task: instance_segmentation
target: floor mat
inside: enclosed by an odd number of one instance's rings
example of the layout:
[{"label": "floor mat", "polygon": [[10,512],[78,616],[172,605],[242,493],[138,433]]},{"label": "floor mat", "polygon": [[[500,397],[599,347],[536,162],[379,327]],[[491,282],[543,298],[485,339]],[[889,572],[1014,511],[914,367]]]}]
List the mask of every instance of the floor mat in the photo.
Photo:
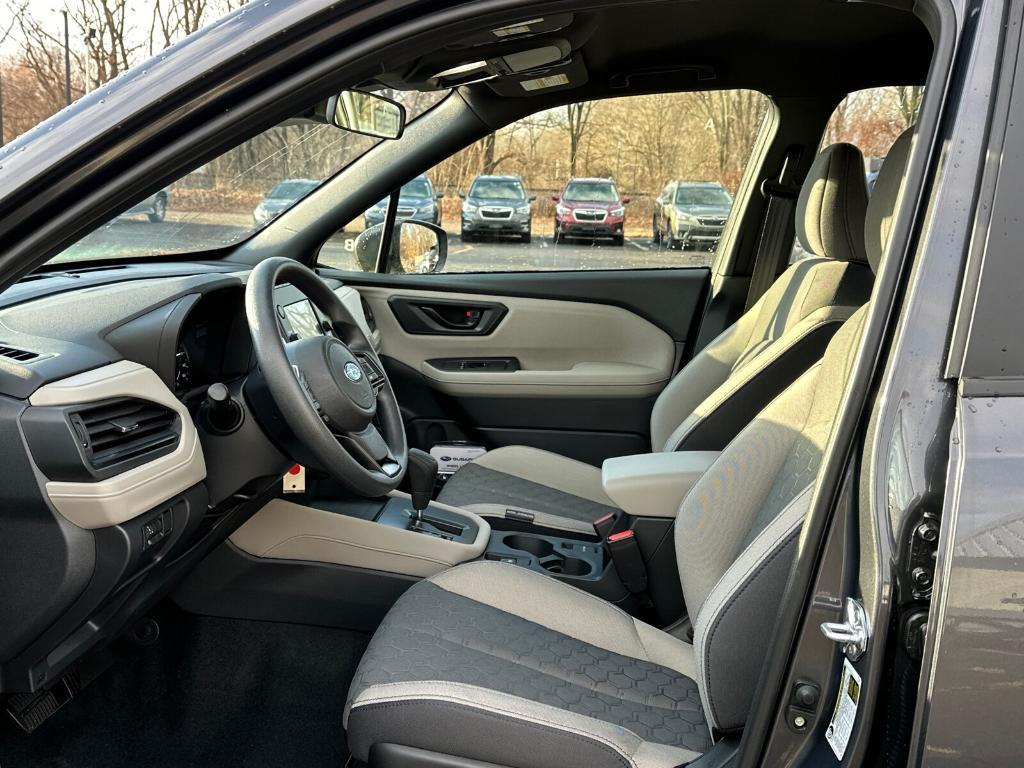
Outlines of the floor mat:
[{"label": "floor mat", "polygon": [[349,683],[370,636],[364,634],[328,628],[192,616],[176,613],[162,621],[160,637],[153,645],[121,653],[114,665],[30,736],[20,732],[6,716],[0,728],[0,765],[4,768],[120,768],[208,766],[256,768],[289,766],[342,768],[348,755],[342,725],[342,713]]}]

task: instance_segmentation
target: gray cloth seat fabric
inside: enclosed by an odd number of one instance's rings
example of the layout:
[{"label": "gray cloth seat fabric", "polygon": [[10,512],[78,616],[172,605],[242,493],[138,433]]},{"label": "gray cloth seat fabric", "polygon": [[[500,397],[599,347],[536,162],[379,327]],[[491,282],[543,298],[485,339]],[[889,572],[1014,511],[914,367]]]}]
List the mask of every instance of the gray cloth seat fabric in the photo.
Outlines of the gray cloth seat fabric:
[{"label": "gray cloth seat fabric", "polygon": [[[820,463],[852,369],[866,317],[866,307],[855,313],[832,338],[822,359],[777,397],[731,442],[682,502],[674,531],[680,582],[695,631],[692,645],[633,618],[604,601],[545,575],[492,561],[464,564],[413,586],[393,607],[370,643],[351,686],[345,712],[350,749],[357,760],[368,760],[374,744],[397,744],[517,768],[666,768],[683,765],[707,749],[718,735],[743,729],[814,488]],[[880,208],[867,222],[884,230],[871,264],[879,264],[910,148],[909,132],[892,149],[881,174],[891,176],[871,204]]]},{"label": "gray cloth seat fabric", "polygon": [[687,645],[631,618],[614,606],[538,573],[502,563],[480,562],[457,567],[410,588],[392,608],[371,642],[357,670],[345,712],[350,748],[357,759],[367,760],[372,743],[397,743],[499,764],[536,768],[567,768],[577,766],[681,765],[712,745]]},{"label": "gray cloth seat fabric", "polygon": [[[867,198],[863,157],[857,148],[848,144],[835,144],[818,154],[803,185],[796,209],[796,230],[803,249],[813,256],[792,264],[742,317],[710,343],[672,379],[654,403],[650,425],[653,451],[720,450],[766,405],[820,358],[831,336],[869,297],[874,278],[866,259],[864,227]],[[536,524],[572,530],[587,530],[593,521],[615,507],[602,491],[599,470],[551,452],[513,446],[496,449],[456,472],[443,489],[439,500],[488,516],[504,516],[507,509],[534,514]]]}]

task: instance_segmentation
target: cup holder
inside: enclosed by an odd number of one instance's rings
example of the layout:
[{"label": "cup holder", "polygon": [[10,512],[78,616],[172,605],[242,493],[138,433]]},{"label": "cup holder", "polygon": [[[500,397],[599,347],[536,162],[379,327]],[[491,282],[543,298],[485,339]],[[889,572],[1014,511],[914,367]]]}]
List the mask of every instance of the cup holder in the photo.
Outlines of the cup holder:
[{"label": "cup holder", "polygon": [[540,562],[540,565],[546,570],[552,573],[570,576],[585,576],[590,574],[592,570],[591,564],[587,561],[576,558],[569,557],[563,558],[560,557]]},{"label": "cup holder", "polygon": [[525,535],[510,535],[503,538],[504,544],[510,548],[527,552],[533,555],[539,559],[552,555],[554,551],[553,544],[543,539]]}]

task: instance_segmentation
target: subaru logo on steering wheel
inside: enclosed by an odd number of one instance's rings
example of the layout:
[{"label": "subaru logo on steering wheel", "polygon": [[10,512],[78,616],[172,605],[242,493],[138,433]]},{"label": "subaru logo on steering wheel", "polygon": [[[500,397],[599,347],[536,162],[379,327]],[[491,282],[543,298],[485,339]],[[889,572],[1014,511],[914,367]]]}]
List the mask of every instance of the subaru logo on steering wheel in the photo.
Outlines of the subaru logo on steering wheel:
[{"label": "subaru logo on steering wheel", "polygon": [[344,367],[344,374],[351,382],[358,382],[362,377],[362,370],[355,362],[347,362]]}]

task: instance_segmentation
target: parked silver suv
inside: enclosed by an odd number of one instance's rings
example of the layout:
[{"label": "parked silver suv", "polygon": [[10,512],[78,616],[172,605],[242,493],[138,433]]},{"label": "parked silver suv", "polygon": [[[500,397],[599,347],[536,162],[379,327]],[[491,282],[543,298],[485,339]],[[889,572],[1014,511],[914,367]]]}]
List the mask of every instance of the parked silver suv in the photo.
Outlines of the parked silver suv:
[{"label": "parked silver suv", "polygon": [[536,195],[527,195],[522,177],[505,175],[480,175],[474,178],[468,193],[459,193],[464,200],[461,215],[461,237],[464,242],[470,242],[480,235],[515,236],[525,243],[531,242],[532,217],[531,202],[536,199]]},{"label": "parked silver suv", "polygon": [[700,248],[711,250],[716,247],[732,207],[732,197],[719,182],[697,182],[673,181],[668,183],[655,202],[655,208],[652,219],[652,237],[655,242],[663,242],[670,248]]}]

